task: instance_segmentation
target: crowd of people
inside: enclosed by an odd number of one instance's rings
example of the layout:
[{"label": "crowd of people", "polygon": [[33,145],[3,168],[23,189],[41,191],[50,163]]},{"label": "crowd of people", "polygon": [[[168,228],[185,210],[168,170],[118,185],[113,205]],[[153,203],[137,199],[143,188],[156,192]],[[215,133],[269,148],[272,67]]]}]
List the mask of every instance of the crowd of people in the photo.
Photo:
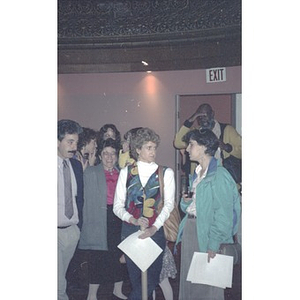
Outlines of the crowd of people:
[{"label": "crowd of people", "polygon": [[[150,238],[163,250],[147,270],[147,299],[155,299],[155,288],[160,286],[166,300],[173,300],[174,296],[169,279],[178,276],[173,254],[164,235],[163,226],[177,202],[175,198],[175,177],[173,169],[168,166],[162,166],[164,187],[161,192],[158,173],[159,166],[156,162],[156,152],[160,142],[160,136],[150,128],[144,127],[133,128],[126,132],[122,139],[119,131],[114,124],[106,124],[97,131],[90,128],[83,127],[73,120],[58,120],[58,300],[68,300],[66,273],[71,260],[77,249],[86,253],[88,268],[88,285],[87,300],[97,300],[98,288],[109,283],[114,284],[111,293],[118,299],[142,300],[142,283],[141,272],[133,260],[119,249],[118,245],[130,235],[140,230],[139,239]],[[180,225],[176,245],[181,243],[180,281],[179,300],[207,299],[224,300],[224,289],[206,285],[192,283],[186,280],[192,256],[195,251],[207,253],[209,259],[213,259],[218,252],[221,244],[232,242],[237,233],[240,217],[240,196],[237,185],[230,174],[222,165],[223,152],[241,158],[241,138],[232,126],[228,125],[221,129],[221,125],[214,118],[214,113],[209,103],[199,107],[193,116],[186,121],[174,138],[174,146],[184,154],[188,154],[189,160],[184,163],[188,165],[190,194],[182,193],[180,201],[180,207],[184,216]],[[131,292],[126,296],[122,288],[125,280],[130,280]],[[191,128],[196,119],[199,124],[199,128]],[[163,208],[159,207],[160,201],[163,192]],[[219,138],[223,129],[225,138]]]}]

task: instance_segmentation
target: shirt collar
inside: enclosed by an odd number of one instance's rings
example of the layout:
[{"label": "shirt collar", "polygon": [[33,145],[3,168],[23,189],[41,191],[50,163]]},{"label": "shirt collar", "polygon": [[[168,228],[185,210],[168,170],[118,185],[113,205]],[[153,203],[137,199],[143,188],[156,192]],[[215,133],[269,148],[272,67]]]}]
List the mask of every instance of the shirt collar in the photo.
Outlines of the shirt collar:
[{"label": "shirt collar", "polygon": [[[200,164],[198,164],[195,170],[195,171],[197,175],[198,178],[200,175],[200,171],[201,173],[202,168]],[[202,177],[204,178],[206,175],[208,171],[208,169],[207,167]]]},{"label": "shirt collar", "polygon": [[58,160],[57,159],[58,166],[63,165],[63,161],[66,160],[69,165],[69,158],[64,159],[59,156],[57,156]]},{"label": "shirt collar", "polygon": [[145,167],[150,166],[156,166],[158,165],[154,162],[146,163],[148,162],[138,161],[137,164],[139,166]]}]

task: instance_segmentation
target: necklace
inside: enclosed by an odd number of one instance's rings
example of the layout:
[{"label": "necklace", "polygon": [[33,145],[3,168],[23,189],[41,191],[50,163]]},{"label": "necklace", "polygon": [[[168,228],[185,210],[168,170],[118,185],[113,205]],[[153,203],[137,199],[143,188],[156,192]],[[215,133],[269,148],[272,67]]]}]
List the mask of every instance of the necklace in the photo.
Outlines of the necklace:
[{"label": "necklace", "polygon": [[114,169],[109,169],[107,170],[106,170],[109,174],[110,175],[112,176],[114,172]]}]

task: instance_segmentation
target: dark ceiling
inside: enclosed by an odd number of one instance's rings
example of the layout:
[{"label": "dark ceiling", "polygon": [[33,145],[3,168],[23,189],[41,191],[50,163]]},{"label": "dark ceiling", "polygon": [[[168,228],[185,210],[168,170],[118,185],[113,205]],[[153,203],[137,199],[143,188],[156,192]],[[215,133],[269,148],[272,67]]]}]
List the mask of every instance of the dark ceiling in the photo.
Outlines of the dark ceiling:
[{"label": "dark ceiling", "polygon": [[[138,0],[92,1],[58,0],[58,73],[87,73],[153,71],[201,69],[205,68],[236,66],[241,65],[241,0]],[[148,66],[143,65],[142,61],[148,62]]]}]

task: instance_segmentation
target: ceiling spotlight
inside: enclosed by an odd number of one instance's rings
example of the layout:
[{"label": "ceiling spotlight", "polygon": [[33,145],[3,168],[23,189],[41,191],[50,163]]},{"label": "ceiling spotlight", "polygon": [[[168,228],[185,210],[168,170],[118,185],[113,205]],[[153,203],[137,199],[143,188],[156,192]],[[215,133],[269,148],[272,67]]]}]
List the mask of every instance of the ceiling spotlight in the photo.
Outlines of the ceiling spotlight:
[{"label": "ceiling spotlight", "polygon": [[148,66],[148,63],[144,61],[142,61],[142,63],[144,66]]}]

